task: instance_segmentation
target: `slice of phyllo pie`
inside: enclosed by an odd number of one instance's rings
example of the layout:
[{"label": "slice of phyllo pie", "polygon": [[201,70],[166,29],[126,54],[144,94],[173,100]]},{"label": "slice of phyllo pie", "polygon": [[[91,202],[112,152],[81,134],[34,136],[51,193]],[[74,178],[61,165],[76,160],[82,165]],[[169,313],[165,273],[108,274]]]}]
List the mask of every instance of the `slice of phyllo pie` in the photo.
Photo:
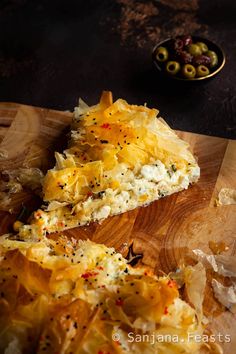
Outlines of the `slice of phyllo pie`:
[{"label": "slice of phyllo pie", "polygon": [[[158,111],[144,106],[130,105],[124,99],[119,99],[113,103],[111,92],[103,92],[100,101],[97,105],[89,106],[79,99],[79,106],[75,108],[68,148],[61,153],[55,152],[56,163],[55,167],[47,172],[43,184],[44,205],[41,210],[36,211],[31,223],[43,232],[48,233],[87,224],[94,221],[99,221],[113,215],[125,212],[141,206],[145,206],[156,200],[187,188],[192,183],[198,180],[200,173],[199,167],[189,148],[188,144],[179,138],[162,119],[157,119]],[[20,233],[24,234],[31,226],[22,226]]]}]

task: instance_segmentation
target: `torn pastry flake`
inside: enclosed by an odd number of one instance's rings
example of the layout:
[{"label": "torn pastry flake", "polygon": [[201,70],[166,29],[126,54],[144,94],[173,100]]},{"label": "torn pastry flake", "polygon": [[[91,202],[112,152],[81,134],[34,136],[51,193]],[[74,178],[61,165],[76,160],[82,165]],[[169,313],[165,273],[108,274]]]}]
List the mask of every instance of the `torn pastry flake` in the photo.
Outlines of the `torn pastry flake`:
[{"label": "torn pastry flake", "polygon": [[199,261],[204,265],[206,269],[212,269],[216,273],[221,276],[231,278],[231,285],[225,286],[216,279],[212,279],[211,283],[213,290],[215,298],[230,311],[233,313],[236,313],[236,284],[235,280],[236,276],[236,260],[235,256],[225,255],[210,255],[205,253],[199,249],[192,250],[197,257],[198,261]]},{"label": "torn pastry flake", "polygon": [[0,160],[4,160],[8,158],[8,151],[5,149],[1,148],[0,151]]},{"label": "torn pastry flake", "polygon": [[219,193],[218,197],[216,201],[216,205],[218,206],[225,205],[232,205],[236,204],[236,189],[228,188],[222,188]]},{"label": "torn pastry flake", "polygon": [[225,286],[215,279],[212,280],[212,285],[216,299],[222,304],[229,310],[233,313],[236,313],[236,283],[233,283],[233,285],[226,287],[228,286]]},{"label": "torn pastry flake", "polygon": [[1,172],[0,187],[0,210],[12,212],[13,208],[12,207],[12,202],[15,194],[22,192],[25,188],[31,190],[36,194],[40,194],[42,187],[43,174],[41,170],[37,168],[17,168],[19,169],[5,170]]},{"label": "torn pastry flake", "polygon": [[225,255],[210,255],[205,253],[201,250],[200,249],[196,249],[192,251],[197,257],[198,260],[203,263],[206,268],[207,269],[211,268],[217,273],[224,276],[229,277],[236,277],[236,260],[235,256]]}]

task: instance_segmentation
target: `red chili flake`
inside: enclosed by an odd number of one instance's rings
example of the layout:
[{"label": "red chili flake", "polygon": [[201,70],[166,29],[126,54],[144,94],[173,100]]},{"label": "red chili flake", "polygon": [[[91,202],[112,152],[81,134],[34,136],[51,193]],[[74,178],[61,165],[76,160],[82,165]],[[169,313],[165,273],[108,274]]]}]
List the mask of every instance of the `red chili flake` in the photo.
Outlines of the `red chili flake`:
[{"label": "red chili flake", "polygon": [[104,269],[102,266],[98,266],[97,269],[101,270],[105,270]]},{"label": "red chili flake", "polygon": [[110,130],[111,128],[109,123],[105,123],[101,125],[101,128],[108,129]]},{"label": "red chili flake", "polygon": [[117,307],[118,306],[122,306],[124,302],[122,299],[117,299],[116,302]]},{"label": "red chili flake", "polygon": [[81,275],[81,277],[85,279],[88,279],[90,277],[95,276],[99,273],[93,272],[87,272]]},{"label": "red chili flake", "polygon": [[169,314],[168,313],[168,309],[169,308],[165,307],[164,312],[165,315]]},{"label": "red chili flake", "polygon": [[167,284],[170,288],[176,287],[177,284],[176,283],[174,280],[169,280]]},{"label": "red chili flake", "polygon": [[87,194],[88,197],[93,196],[93,193],[89,191]]}]

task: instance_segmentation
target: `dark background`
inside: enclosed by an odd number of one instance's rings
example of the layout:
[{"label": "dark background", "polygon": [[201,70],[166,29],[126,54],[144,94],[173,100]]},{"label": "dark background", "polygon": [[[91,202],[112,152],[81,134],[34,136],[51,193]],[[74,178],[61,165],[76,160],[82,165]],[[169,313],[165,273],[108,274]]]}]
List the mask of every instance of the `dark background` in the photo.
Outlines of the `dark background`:
[{"label": "dark background", "polygon": [[[236,120],[235,116],[236,106],[235,89],[236,73],[236,0],[149,0],[145,1],[123,0],[81,0],[53,1],[14,0],[8,1],[0,0],[0,101],[10,101],[63,110],[73,110],[79,96],[91,105],[97,103],[102,89],[112,90],[115,98],[121,97],[134,104],[142,104],[146,102],[149,106],[158,108],[163,116],[173,128],[229,138],[236,138]],[[170,36],[186,33],[202,35],[222,46],[226,54],[226,65],[220,74],[210,81],[193,84],[170,81],[165,81],[159,77],[152,66],[151,53],[155,43]]]}]

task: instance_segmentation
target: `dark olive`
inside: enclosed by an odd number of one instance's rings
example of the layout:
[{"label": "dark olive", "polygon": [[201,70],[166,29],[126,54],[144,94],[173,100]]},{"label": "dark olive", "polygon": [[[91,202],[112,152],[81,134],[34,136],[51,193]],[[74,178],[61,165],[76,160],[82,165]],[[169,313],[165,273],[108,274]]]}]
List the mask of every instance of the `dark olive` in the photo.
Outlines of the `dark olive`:
[{"label": "dark olive", "polygon": [[168,58],[169,54],[168,55],[168,50],[164,47],[160,46],[162,47],[157,48],[156,53],[156,57],[157,61],[161,62],[165,62]]},{"label": "dark olive", "polygon": [[184,46],[184,44],[182,40],[183,39],[177,38],[174,40],[174,50],[177,51],[182,50]]},{"label": "dark olive", "polygon": [[170,74],[172,75],[176,75],[180,70],[180,64],[178,62],[174,61],[169,61],[168,63],[167,61],[166,67],[166,71]]},{"label": "dark olive", "polygon": [[218,62],[218,58],[217,54],[213,51],[208,51],[204,54],[209,57],[211,61],[210,63],[210,67],[213,68],[216,66],[217,66]]},{"label": "dark olive", "polygon": [[184,46],[190,46],[188,45],[192,44],[192,37],[188,35],[184,36],[179,37],[182,39]]},{"label": "dark olive", "polygon": [[192,63],[193,57],[191,54],[186,51],[181,51],[177,53],[178,60],[183,64],[185,64]]},{"label": "dark olive", "polygon": [[198,45],[200,48],[202,52],[202,53],[206,53],[208,50],[208,49],[207,45],[203,42],[197,42],[196,45]]},{"label": "dark olive", "polygon": [[200,77],[204,77],[208,75],[209,75],[210,71],[209,70],[206,66],[202,65],[199,65],[196,69],[197,76]]},{"label": "dark olive", "polygon": [[191,55],[196,56],[201,55],[202,53],[202,51],[200,47],[196,44],[190,44],[187,48],[188,51]]},{"label": "dark olive", "polygon": [[208,56],[204,55],[197,55],[199,56],[195,56],[193,59],[193,64],[196,65],[202,65],[209,66],[211,62],[211,60]]},{"label": "dark olive", "polygon": [[182,69],[182,74],[185,78],[190,79],[194,78],[196,74],[196,70],[194,66],[190,64],[185,64]]}]

